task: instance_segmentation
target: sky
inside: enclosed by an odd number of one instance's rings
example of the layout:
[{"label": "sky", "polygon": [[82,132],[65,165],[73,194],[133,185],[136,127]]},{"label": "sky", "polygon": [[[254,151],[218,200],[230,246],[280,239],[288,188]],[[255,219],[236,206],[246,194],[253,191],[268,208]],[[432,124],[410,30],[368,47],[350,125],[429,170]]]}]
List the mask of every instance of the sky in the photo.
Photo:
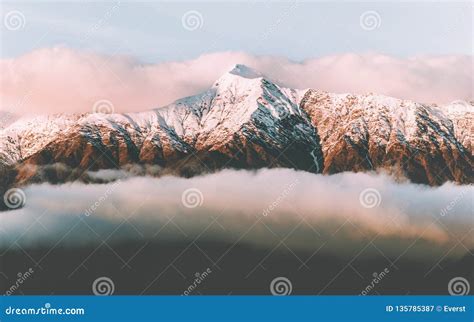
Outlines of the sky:
[{"label": "sky", "polygon": [[473,101],[473,2],[388,1],[236,1],[230,2],[208,1],[70,1],[1,1],[0,58],[0,111],[16,114],[40,114],[89,112],[98,101],[108,101],[115,112],[135,112],[163,106],[185,96],[194,95],[207,89],[223,74],[238,63],[246,64],[283,86],[302,89],[311,88],[332,92],[361,94],[374,93],[431,104],[443,105],[458,100]]},{"label": "sky", "polygon": [[[24,26],[19,30],[12,31],[2,27],[1,56],[11,58],[30,52],[35,49],[62,45],[77,49],[86,49],[110,55],[129,55],[150,63],[191,59],[205,53],[224,51],[243,51],[250,54],[283,56],[295,61],[335,54],[376,52],[401,57],[421,55],[472,54],[472,24],[473,2],[446,1],[442,2],[422,1],[386,2],[366,1],[362,2],[344,1],[323,2],[319,1],[235,1],[222,3],[217,1],[157,1],[133,2],[123,1],[24,1],[2,2],[2,16],[13,10],[23,13]],[[373,30],[361,27],[361,15],[375,11],[377,24]],[[188,12],[197,12],[197,29],[185,28],[182,17]]]}]

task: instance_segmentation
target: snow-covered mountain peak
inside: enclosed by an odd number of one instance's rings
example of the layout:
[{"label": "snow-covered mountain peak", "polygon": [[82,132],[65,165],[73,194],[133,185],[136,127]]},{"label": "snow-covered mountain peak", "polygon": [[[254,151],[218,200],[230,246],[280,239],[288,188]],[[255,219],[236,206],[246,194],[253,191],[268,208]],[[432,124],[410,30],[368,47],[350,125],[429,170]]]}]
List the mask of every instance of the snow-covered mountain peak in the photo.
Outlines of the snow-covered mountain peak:
[{"label": "snow-covered mountain peak", "polygon": [[260,78],[264,76],[259,72],[245,65],[241,64],[237,64],[233,69],[229,71],[229,74],[235,75],[249,79]]},{"label": "snow-covered mountain peak", "polygon": [[230,69],[216,80],[211,88],[219,90],[219,88],[224,89],[231,87],[235,88],[238,87],[254,87],[259,85],[263,80],[270,81],[264,75],[248,66],[241,64],[237,64],[231,69]]},{"label": "snow-covered mountain peak", "polygon": [[258,88],[264,77],[263,75],[249,67],[238,63],[235,67],[224,74],[218,79],[217,79],[212,88],[218,91],[225,91],[230,88],[237,89],[254,89]]},{"label": "snow-covered mountain peak", "polygon": [[23,118],[19,120],[10,120],[10,116],[0,113],[0,165],[39,164],[63,163],[77,167],[102,169],[136,163],[156,164],[174,167],[196,155],[199,164],[189,163],[191,173],[199,173],[192,169],[202,163],[208,170],[230,166],[255,168],[269,166],[284,166],[314,172],[335,173],[343,171],[360,171],[382,169],[392,169],[417,182],[437,185],[446,181],[471,182],[472,154],[472,123],[474,108],[472,102],[456,101],[446,106],[434,106],[373,94],[335,94],[313,89],[299,90],[284,87],[247,66],[239,64],[218,79],[212,87],[202,93],[180,99],[166,106],[139,113],[54,115]]}]

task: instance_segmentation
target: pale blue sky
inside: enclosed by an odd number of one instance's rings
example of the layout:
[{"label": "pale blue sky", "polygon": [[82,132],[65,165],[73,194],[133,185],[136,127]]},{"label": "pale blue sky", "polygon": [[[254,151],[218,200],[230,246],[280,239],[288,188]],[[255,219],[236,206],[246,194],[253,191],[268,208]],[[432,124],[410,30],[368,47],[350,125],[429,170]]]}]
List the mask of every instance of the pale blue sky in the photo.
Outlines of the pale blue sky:
[{"label": "pale blue sky", "polygon": [[[18,1],[10,2],[2,1],[1,57],[15,57],[39,48],[61,45],[73,48],[91,50],[109,54],[123,54],[133,56],[145,62],[157,62],[190,59],[205,53],[220,51],[244,51],[248,53],[284,56],[296,61],[333,54],[351,52],[360,53],[377,52],[403,57],[427,54],[472,54],[473,26],[473,2],[316,2],[299,2],[296,6],[291,2],[261,2],[253,1],[225,2],[131,2],[123,1],[116,7],[116,1],[78,1],[58,2]],[[182,16],[190,10],[198,11],[202,16],[202,23],[198,29],[191,31],[183,27]],[[360,24],[360,16],[367,11],[376,11],[380,17],[380,25],[374,30],[364,30]],[[24,16],[24,26],[17,30],[9,30],[5,25],[5,16],[13,10],[18,11]]]}]

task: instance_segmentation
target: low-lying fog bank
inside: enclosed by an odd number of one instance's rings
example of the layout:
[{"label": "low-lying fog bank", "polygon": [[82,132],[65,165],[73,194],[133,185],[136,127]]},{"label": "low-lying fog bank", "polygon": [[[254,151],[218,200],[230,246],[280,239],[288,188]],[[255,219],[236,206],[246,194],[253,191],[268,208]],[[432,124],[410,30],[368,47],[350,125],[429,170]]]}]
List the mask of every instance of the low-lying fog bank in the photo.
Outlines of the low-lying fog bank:
[{"label": "low-lying fog bank", "polygon": [[246,243],[260,247],[271,247],[282,241],[292,249],[312,251],[324,246],[323,251],[342,253],[354,251],[372,240],[386,254],[395,256],[414,243],[411,251],[422,256],[444,251],[458,244],[449,255],[458,255],[474,245],[472,207],[473,188],[449,183],[436,187],[394,182],[390,177],[378,174],[346,173],[327,176],[285,169],[266,169],[257,171],[244,171],[228,170],[189,179],[169,176],[159,178],[147,177],[135,177],[121,171],[103,170],[89,175],[111,182],[104,184],[71,183],[59,185],[42,184],[26,187],[23,191],[26,198],[24,208],[0,213],[0,247],[27,247],[55,245],[81,245],[89,243],[124,241],[132,239],[193,240],[197,238],[215,241]]}]

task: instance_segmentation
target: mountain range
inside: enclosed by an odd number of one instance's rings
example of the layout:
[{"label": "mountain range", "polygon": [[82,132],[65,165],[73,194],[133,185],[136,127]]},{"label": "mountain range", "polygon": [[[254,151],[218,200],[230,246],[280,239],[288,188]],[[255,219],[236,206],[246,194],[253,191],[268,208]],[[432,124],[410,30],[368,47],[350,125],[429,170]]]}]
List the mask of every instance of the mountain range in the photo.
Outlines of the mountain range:
[{"label": "mountain range", "polygon": [[196,95],[180,99],[169,105],[139,113],[109,114],[104,113],[66,114],[16,118],[10,117],[10,122],[0,123],[0,184],[3,188],[35,182],[49,181],[58,183],[83,177],[87,170],[116,169],[132,165],[157,166],[164,173],[191,176],[226,168],[255,169],[266,167],[285,167],[317,173],[330,174],[346,171],[384,171],[416,183],[438,185],[451,181],[462,184],[473,183],[472,130],[474,107],[472,102],[457,101],[444,106],[430,105],[373,94],[335,94],[313,89],[300,90],[283,87],[244,65],[238,65],[222,76],[208,90]]}]

